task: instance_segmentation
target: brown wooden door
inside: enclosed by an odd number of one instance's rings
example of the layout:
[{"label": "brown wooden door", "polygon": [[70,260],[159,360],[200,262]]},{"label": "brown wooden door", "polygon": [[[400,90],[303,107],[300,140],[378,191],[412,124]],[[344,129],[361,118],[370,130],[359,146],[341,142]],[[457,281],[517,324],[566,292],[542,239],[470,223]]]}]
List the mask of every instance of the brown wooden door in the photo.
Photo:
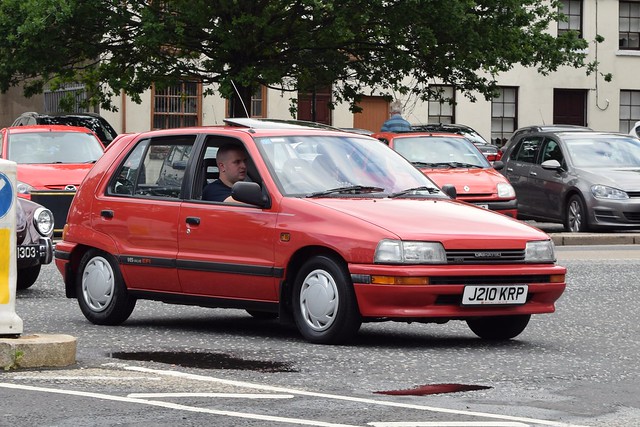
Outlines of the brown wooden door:
[{"label": "brown wooden door", "polygon": [[297,119],[300,120],[310,121],[332,125],[331,115],[331,111],[329,108],[329,104],[331,100],[331,87],[328,88],[309,93],[303,92],[298,92],[298,108]]},{"label": "brown wooden door", "polygon": [[389,117],[388,108],[389,110],[389,104],[383,97],[368,96],[364,96],[359,104],[362,109],[362,112],[354,114],[354,127],[357,128],[367,129],[374,132],[379,132],[383,124]]},{"label": "brown wooden door", "polygon": [[567,124],[583,126],[587,126],[586,111],[587,91],[580,89],[554,89],[553,114],[553,124]]}]

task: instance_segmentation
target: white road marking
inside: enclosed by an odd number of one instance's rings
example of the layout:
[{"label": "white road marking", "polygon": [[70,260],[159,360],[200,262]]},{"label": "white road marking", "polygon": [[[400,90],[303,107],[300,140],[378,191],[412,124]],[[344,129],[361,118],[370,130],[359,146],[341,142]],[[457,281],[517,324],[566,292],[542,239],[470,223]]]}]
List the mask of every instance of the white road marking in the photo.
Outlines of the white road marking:
[{"label": "white road marking", "polygon": [[204,413],[232,417],[274,422],[324,427],[360,427],[355,425],[340,424],[311,420],[263,415],[218,410],[181,405],[168,402],[139,399],[97,393],[37,387],[7,383],[0,383],[0,387],[6,388],[58,394],[79,396],[128,403],[143,404],[147,405],[192,412]]},{"label": "white road marking", "polygon": [[127,370],[148,373],[158,375],[163,375],[207,382],[211,382],[247,388],[251,388],[270,391],[274,392],[308,396],[385,406],[405,408],[433,412],[507,420],[517,422],[530,423],[558,427],[588,427],[552,421],[524,417],[520,417],[487,413],[482,412],[458,410],[453,409],[403,403],[372,399],[338,395],[285,388],[286,387],[271,386],[205,376],[174,371],[159,370],[120,364],[108,364],[112,366],[117,366]]},{"label": "white road marking", "polygon": [[370,423],[368,424],[376,427],[526,427],[529,425],[516,422],[469,422],[455,421],[453,422],[392,422]]},{"label": "white road marking", "polygon": [[19,375],[12,377],[12,379],[19,380],[36,380],[40,381],[61,380],[71,380],[75,381],[79,380],[94,381],[115,380],[120,381],[137,381],[144,380],[159,381],[163,378],[157,377],[148,377],[138,376],[136,377],[132,376],[128,377],[106,376],[48,376],[42,375],[38,376]]},{"label": "white road marking", "polygon": [[132,398],[155,398],[178,397],[205,397],[228,398],[258,399],[288,399],[296,397],[290,394],[268,394],[234,393],[131,393],[126,396]]}]

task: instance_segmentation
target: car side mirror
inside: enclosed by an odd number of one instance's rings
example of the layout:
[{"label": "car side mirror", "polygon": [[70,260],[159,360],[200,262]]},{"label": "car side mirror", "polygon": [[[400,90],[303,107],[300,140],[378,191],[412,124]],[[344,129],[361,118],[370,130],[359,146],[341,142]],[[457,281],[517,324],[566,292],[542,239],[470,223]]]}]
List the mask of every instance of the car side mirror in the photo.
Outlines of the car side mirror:
[{"label": "car side mirror", "polygon": [[504,162],[500,160],[495,160],[497,161],[492,162],[492,165],[495,170],[500,170],[504,168]]},{"label": "car side mirror", "polygon": [[234,200],[239,202],[266,208],[270,207],[270,201],[267,195],[263,193],[263,191],[259,184],[252,182],[239,181],[233,185],[231,194]]},{"label": "car side mirror", "polygon": [[541,165],[542,168],[548,170],[561,170],[562,168],[561,164],[556,160],[552,159],[550,160],[544,161]]},{"label": "car side mirror", "polygon": [[441,187],[442,191],[450,197],[450,198],[455,199],[457,198],[457,192],[455,186],[451,184],[446,184]]}]

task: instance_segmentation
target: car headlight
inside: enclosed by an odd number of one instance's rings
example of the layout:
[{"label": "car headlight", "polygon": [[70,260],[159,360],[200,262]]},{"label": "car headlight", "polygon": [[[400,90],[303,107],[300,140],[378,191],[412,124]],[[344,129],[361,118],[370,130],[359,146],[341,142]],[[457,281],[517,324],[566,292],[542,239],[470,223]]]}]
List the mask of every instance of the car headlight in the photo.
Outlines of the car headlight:
[{"label": "car headlight", "polygon": [[52,212],[48,209],[40,207],[34,211],[33,220],[35,226],[38,232],[42,235],[46,237],[50,236],[53,230],[54,226],[54,218]]},{"label": "car headlight", "polygon": [[379,242],[375,252],[374,259],[374,263],[391,264],[442,264],[446,263],[446,253],[441,243],[435,242],[406,241],[385,239]]},{"label": "car headlight", "polygon": [[536,263],[547,263],[556,261],[555,254],[555,248],[554,244],[552,240],[546,240],[542,241],[533,241],[527,242],[525,250],[525,262]]},{"label": "car headlight", "polygon": [[16,189],[19,194],[30,194],[33,189],[34,188],[30,185],[26,183],[17,180],[16,185]]},{"label": "car headlight", "polygon": [[617,200],[630,199],[627,193],[621,190],[611,187],[603,185],[594,185],[591,187],[591,191],[594,197],[600,199],[612,199]]},{"label": "car headlight", "polygon": [[498,183],[497,186],[497,191],[498,197],[503,198],[510,198],[515,197],[515,191],[513,187],[508,183]]}]

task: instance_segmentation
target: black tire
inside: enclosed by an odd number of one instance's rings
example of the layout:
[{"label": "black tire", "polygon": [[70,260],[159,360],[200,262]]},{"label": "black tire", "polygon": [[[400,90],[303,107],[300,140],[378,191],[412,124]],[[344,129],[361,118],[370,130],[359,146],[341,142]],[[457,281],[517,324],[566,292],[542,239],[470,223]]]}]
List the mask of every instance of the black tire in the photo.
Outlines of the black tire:
[{"label": "black tire", "polygon": [[293,313],[296,326],[305,339],[311,342],[321,344],[336,344],[343,343],[353,337],[358,331],[362,322],[350,277],[344,263],[328,256],[321,255],[312,257],[302,267],[296,276],[293,292]]},{"label": "black tire", "polygon": [[278,313],[273,312],[263,311],[251,310],[249,309],[245,311],[252,316],[254,318],[262,320],[272,320],[278,318]]},{"label": "black tire", "polygon": [[509,340],[517,336],[524,331],[529,322],[531,315],[516,315],[512,316],[501,316],[476,318],[467,320],[468,327],[480,338],[488,340]]},{"label": "black tire", "polygon": [[585,204],[580,196],[575,194],[568,199],[565,211],[564,227],[566,231],[573,232],[583,232],[587,231],[589,227],[588,225],[587,212]]},{"label": "black tire", "polygon": [[118,325],[125,321],[131,314],[136,304],[136,299],[128,294],[127,290],[118,265],[113,256],[98,250],[92,249],[85,254],[81,261],[76,280],[76,293],[79,306],[85,317],[94,324],[105,325]]},{"label": "black tire", "polygon": [[36,281],[39,275],[41,269],[41,265],[40,264],[30,267],[17,270],[16,289],[19,290],[23,290],[27,289],[33,285]]}]

